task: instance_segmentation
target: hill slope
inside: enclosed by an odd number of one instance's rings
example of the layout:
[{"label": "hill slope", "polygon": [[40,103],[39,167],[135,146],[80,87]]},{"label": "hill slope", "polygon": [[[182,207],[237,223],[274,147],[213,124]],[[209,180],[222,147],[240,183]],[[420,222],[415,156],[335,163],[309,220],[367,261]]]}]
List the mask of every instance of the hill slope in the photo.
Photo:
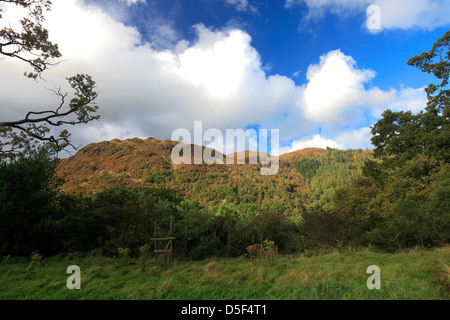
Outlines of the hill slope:
[{"label": "hill slope", "polygon": [[[233,175],[245,173],[252,176],[260,176],[259,171],[259,158],[268,156],[263,153],[245,151],[226,156],[219,153],[218,157],[222,157],[225,165],[208,165],[204,163],[200,165],[188,164],[174,165],[171,160],[171,151],[178,142],[168,140],[162,141],[152,138],[144,140],[133,138],[134,139],[105,141],[91,144],[81,149],[74,155],[61,161],[57,171],[58,175],[68,181],[62,186],[63,191],[84,193],[93,192],[117,183],[144,183],[150,175],[164,172],[190,175],[197,173],[229,173],[231,181]],[[323,149],[312,148],[297,151],[281,156],[280,162],[281,166],[279,173],[288,173],[289,164],[294,164],[298,159],[313,157],[323,157],[327,151]],[[257,165],[249,164],[249,157],[259,156]],[[236,158],[245,158],[245,165],[236,165]],[[226,164],[230,157],[234,160],[234,164]],[[193,155],[190,162],[194,163]],[[192,145],[192,156],[194,153]],[[164,174],[159,174],[164,178]]]},{"label": "hill slope", "polygon": [[[178,142],[168,140],[162,141],[152,138],[142,140],[134,137],[134,139],[105,141],[91,144],[83,148],[72,157],[61,160],[56,173],[66,181],[62,187],[62,191],[86,194],[94,193],[115,185],[124,185],[149,184],[157,186],[179,189],[188,198],[211,210],[215,210],[222,204],[249,204],[261,206],[277,204],[277,209],[292,212],[302,211],[305,204],[320,200],[320,195],[310,188],[311,183],[315,183],[315,188],[319,187],[323,189],[323,183],[319,183],[313,179],[308,179],[297,164],[304,159],[314,159],[325,164],[333,163],[334,165],[322,167],[321,175],[328,175],[328,186],[335,188],[337,184],[329,181],[335,176],[344,174],[339,172],[343,168],[336,164],[335,154],[352,154],[343,160],[353,162],[352,170],[344,172],[347,177],[339,178],[341,184],[358,173],[361,162],[370,155],[370,151],[344,151],[309,148],[282,155],[279,160],[280,164],[279,172],[272,176],[262,176],[260,172],[262,164],[248,164],[249,156],[254,156],[255,152],[243,152],[233,155],[235,160],[238,156],[245,156],[247,164],[218,164],[208,165],[204,163],[199,165],[189,164],[174,165],[171,160],[171,151]],[[324,170],[335,170],[335,172],[324,172]],[[226,157],[219,153],[217,157]],[[324,160],[330,155],[330,159]]]}]

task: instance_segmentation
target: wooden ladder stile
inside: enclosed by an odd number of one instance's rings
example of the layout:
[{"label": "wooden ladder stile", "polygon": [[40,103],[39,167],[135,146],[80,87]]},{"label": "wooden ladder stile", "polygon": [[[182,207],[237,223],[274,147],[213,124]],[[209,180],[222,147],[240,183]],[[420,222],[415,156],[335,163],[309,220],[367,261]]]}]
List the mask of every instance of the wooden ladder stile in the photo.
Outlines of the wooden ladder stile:
[{"label": "wooden ladder stile", "polygon": [[[184,247],[185,255],[187,252],[187,241],[192,239],[188,237],[188,223],[186,220],[185,232],[185,236],[177,237],[173,235],[173,221],[171,217],[170,223],[170,227],[169,236],[163,237],[157,237],[157,224],[155,220],[154,227],[154,237],[149,239],[154,242],[154,247],[155,259],[157,259],[157,254],[162,253],[165,263],[170,263],[172,260],[172,256],[174,251],[173,248],[173,240],[184,240]],[[158,241],[167,241],[166,245],[165,245],[164,249],[158,249],[158,244],[157,246]]]}]

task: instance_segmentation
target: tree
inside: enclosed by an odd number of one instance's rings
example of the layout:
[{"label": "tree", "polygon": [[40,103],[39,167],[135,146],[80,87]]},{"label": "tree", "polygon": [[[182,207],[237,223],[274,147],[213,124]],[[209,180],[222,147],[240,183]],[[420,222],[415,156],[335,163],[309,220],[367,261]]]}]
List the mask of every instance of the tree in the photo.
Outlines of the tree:
[{"label": "tree", "polygon": [[387,109],[372,129],[375,161],[367,161],[363,169],[364,177],[353,182],[352,186],[345,188],[336,194],[335,204],[337,211],[347,210],[354,217],[360,217],[362,221],[366,221],[365,241],[389,249],[405,246],[434,246],[448,243],[450,239],[450,198],[448,192],[449,178],[448,173],[450,154],[450,91],[447,86],[450,72],[450,30],[435,43],[430,51],[409,59],[408,64],[419,68],[423,71],[435,75],[441,83],[429,85],[426,90],[428,100],[425,110],[415,114],[408,111],[393,112]]},{"label": "tree", "polygon": [[[408,64],[419,68],[424,72],[431,73],[438,79],[443,80],[438,85],[430,84],[426,89],[428,100],[427,111],[435,110],[438,114],[446,114],[448,119],[449,111],[450,90],[445,88],[447,87],[450,73],[450,31],[447,31],[433,46],[429,52],[425,52],[420,55],[414,57],[409,60]],[[438,90],[440,91],[436,94],[435,94]]]},{"label": "tree", "polygon": [[428,101],[425,113],[421,116],[421,121],[426,131],[423,135],[423,139],[426,147],[425,150],[428,154],[433,154],[448,163],[450,159],[449,149],[450,145],[450,89],[448,89],[450,69],[450,31],[447,31],[433,46],[429,52],[425,52],[418,56],[411,58],[407,64],[420,68],[423,72],[431,73],[438,79],[442,81],[438,84],[430,84],[426,89]]},{"label": "tree", "polygon": [[[0,0],[0,2],[9,3],[28,9],[28,16],[21,19],[19,23],[21,26],[21,31],[11,26],[5,27],[0,30],[0,54],[10,57],[16,58],[26,62],[34,68],[33,72],[24,72],[27,77],[35,79],[39,76],[52,64],[51,59],[62,57],[57,44],[53,44],[48,38],[48,31],[41,25],[44,20],[44,10],[50,10],[51,6],[51,1],[47,0]],[[2,19],[2,9],[0,9],[0,19]]]},{"label": "tree", "polygon": [[53,221],[60,219],[56,204],[57,193],[56,189],[58,182],[53,175],[57,164],[50,150],[44,148],[37,150],[32,150],[28,158],[21,155],[9,162],[0,161],[0,254],[10,254],[27,255],[35,249],[42,253],[53,251],[58,244],[55,240],[55,233]]},{"label": "tree", "polygon": [[416,116],[409,112],[393,112],[389,109],[383,113],[382,119],[377,122],[372,129],[374,150],[374,156],[384,160],[384,164],[393,167],[398,166],[418,154],[423,154],[436,157],[436,161],[450,162],[450,91],[447,87],[450,70],[450,30],[435,43],[430,51],[409,59],[408,64],[419,68],[423,71],[433,75],[442,82],[438,84],[430,84],[426,89],[428,101],[425,111],[421,111]]},{"label": "tree", "polygon": [[351,185],[341,188],[334,196],[334,215],[344,214],[351,219],[351,225],[362,225],[362,233],[353,239],[357,243],[374,245],[388,250],[417,245],[429,247],[447,244],[450,240],[450,207],[449,184],[450,133],[449,120],[450,106],[448,84],[450,69],[450,30],[435,43],[430,51],[414,57],[407,61],[409,65],[419,67],[422,71],[435,75],[441,83],[429,85],[426,90],[428,101],[424,111],[414,114],[409,111],[394,112],[386,110],[379,121],[372,127],[372,142],[375,147],[374,152],[375,159],[366,162],[363,167],[363,176],[354,180]]},{"label": "tree", "polygon": [[[99,115],[94,115],[98,108],[95,103],[98,94],[95,90],[95,83],[89,75],[80,74],[66,79],[74,90],[74,96],[70,101],[67,108],[65,104],[68,93],[62,93],[60,89],[52,91],[62,100],[57,106],[48,110],[38,111],[30,111],[21,119],[13,121],[0,121],[0,156],[13,158],[19,153],[27,153],[38,144],[46,143],[56,151],[60,151],[69,146],[75,148],[70,141],[70,134],[65,128],[56,137],[51,134],[51,128],[66,125],[85,124],[93,120],[99,119]],[[44,11],[51,10],[51,0],[0,0],[0,3],[8,3],[28,9],[28,15],[19,21],[20,27],[8,26],[0,29],[0,54],[9,58],[14,58],[25,62],[33,68],[33,72],[25,72],[25,76],[34,79],[41,78],[42,73],[50,66],[57,64],[52,59],[61,57],[57,44],[52,43],[49,39],[48,30],[41,25],[44,20]],[[0,19],[4,18],[0,8]]]}]

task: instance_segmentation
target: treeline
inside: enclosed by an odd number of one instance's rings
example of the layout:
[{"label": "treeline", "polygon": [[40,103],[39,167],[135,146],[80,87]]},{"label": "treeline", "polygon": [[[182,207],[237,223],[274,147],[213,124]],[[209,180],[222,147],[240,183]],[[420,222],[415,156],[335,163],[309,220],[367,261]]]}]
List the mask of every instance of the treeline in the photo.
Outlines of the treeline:
[{"label": "treeline", "polygon": [[[421,156],[407,163],[404,169],[391,172],[388,179],[375,170],[382,168],[380,160],[369,160],[363,167],[363,174],[358,174],[354,181],[335,190],[330,210],[319,206],[306,207],[298,201],[298,211],[291,211],[275,201],[260,203],[237,203],[224,201],[227,192],[216,195],[222,198],[222,204],[212,210],[186,198],[180,190],[158,187],[150,183],[140,186],[117,185],[93,195],[66,194],[58,190],[59,181],[55,179],[54,171],[58,160],[52,158],[44,149],[28,157],[20,157],[12,161],[0,163],[0,255],[28,255],[35,250],[45,255],[74,252],[97,252],[109,255],[118,255],[118,248],[129,248],[132,254],[138,255],[140,246],[152,244],[155,222],[159,236],[169,236],[170,221],[174,221],[174,235],[184,236],[186,221],[189,227],[188,258],[199,259],[215,256],[237,256],[245,254],[248,246],[268,240],[274,241],[280,253],[295,253],[327,247],[350,246],[372,246],[387,250],[416,246],[438,246],[449,242],[449,164],[433,167],[428,159]],[[325,167],[338,159],[343,163],[352,162],[344,157],[335,156],[339,151],[329,150],[329,158],[319,162]],[[184,253],[183,241],[174,241],[174,251]],[[425,181],[423,174],[430,174]]]},{"label": "treeline", "polygon": [[246,167],[238,170],[233,170],[233,166],[223,165],[211,166],[203,165],[193,166],[192,167],[175,169],[171,168],[154,168],[150,171],[146,180],[146,184],[153,186],[163,186],[167,188],[175,188],[183,191],[186,197],[193,201],[210,210],[215,212],[222,204],[252,204],[257,203],[261,207],[269,205],[275,202],[280,208],[280,210],[289,210],[301,213],[301,209],[298,209],[297,203],[301,202],[299,193],[295,189],[302,184],[297,173],[285,170],[281,173],[273,177],[269,177],[261,176],[259,165],[243,165]]},{"label": "treeline", "polygon": [[[168,236],[170,221],[174,221],[174,234],[183,236],[185,231],[185,222],[189,222],[189,236],[188,257],[197,259],[213,256],[234,256],[244,254],[247,246],[269,239],[275,241],[281,252],[292,252],[297,249],[298,242],[292,240],[299,234],[295,224],[290,221],[283,212],[271,206],[259,211],[255,204],[223,205],[213,212],[201,208],[194,202],[185,199],[178,190],[148,186],[116,186],[91,196],[84,196],[63,193],[57,188],[61,181],[56,181],[54,173],[57,162],[44,149],[27,157],[20,157],[12,161],[0,163],[0,255],[28,255],[35,250],[45,255],[73,252],[89,252],[96,250],[104,254],[117,255],[119,248],[129,248],[132,254],[138,254],[142,245],[151,244],[150,238],[153,237],[155,222],[157,225],[158,235]],[[175,242],[175,251],[183,252],[182,242]]]},{"label": "treeline", "polygon": [[[128,248],[136,255],[142,245],[151,243],[156,222],[159,235],[168,235],[170,220],[174,221],[174,234],[184,236],[185,223],[189,223],[189,242],[187,256],[196,259],[214,256],[236,256],[245,254],[248,246],[268,240],[274,241],[280,253],[294,253],[309,249],[316,245],[309,239],[315,228],[308,219],[308,212],[312,212],[305,203],[308,199],[309,190],[297,191],[287,186],[287,174],[269,178],[265,183],[259,178],[236,177],[241,184],[229,184],[230,179],[217,182],[222,173],[196,176],[196,185],[188,184],[195,197],[186,196],[186,189],[162,187],[153,181],[154,175],[143,185],[112,185],[109,189],[89,195],[66,194],[57,189],[61,183],[54,174],[58,160],[53,158],[47,150],[42,149],[27,156],[22,156],[12,161],[0,163],[0,255],[26,255],[36,250],[46,255],[78,251],[87,252],[97,250],[104,254],[115,255],[119,248]],[[328,157],[321,162],[324,167],[334,166],[336,158],[341,162],[353,161],[353,156],[335,156],[341,153],[352,155],[350,151],[330,150]],[[175,250],[184,253],[183,242],[175,242]],[[204,206],[194,200],[203,197]]]},{"label": "treeline", "polygon": [[[442,137],[448,134],[448,122],[439,113],[434,116],[433,126],[420,125],[424,131],[417,131],[415,124],[431,119],[429,114],[392,113],[388,110],[374,128],[375,151],[328,149],[326,156],[315,159],[302,159],[293,165],[288,163],[280,174],[266,179],[238,172],[236,177],[225,179],[225,172],[197,171],[186,184],[160,186],[153,172],[144,185],[112,184],[109,189],[90,195],[65,194],[57,187],[63,183],[56,178],[55,171],[58,161],[45,149],[8,161],[0,162],[0,256],[13,255],[28,255],[35,250],[45,255],[73,252],[90,252],[94,250],[106,255],[117,255],[119,248],[129,248],[132,254],[138,255],[140,246],[151,243],[156,222],[159,237],[169,235],[170,220],[174,221],[174,235],[184,236],[185,222],[189,224],[188,258],[199,259],[215,256],[238,256],[246,253],[247,247],[268,240],[274,241],[280,253],[295,253],[324,248],[370,246],[389,251],[415,246],[432,247],[450,243],[450,177],[448,142]],[[308,188],[292,188],[292,181],[304,180]],[[183,241],[175,241],[175,252],[184,252]],[[402,150],[394,146],[399,140],[412,146]],[[391,128],[395,123],[400,117],[403,128]],[[190,176],[173,173],[174,181]],[[404,137],[391,134],[389,130],[404,132]]]}]

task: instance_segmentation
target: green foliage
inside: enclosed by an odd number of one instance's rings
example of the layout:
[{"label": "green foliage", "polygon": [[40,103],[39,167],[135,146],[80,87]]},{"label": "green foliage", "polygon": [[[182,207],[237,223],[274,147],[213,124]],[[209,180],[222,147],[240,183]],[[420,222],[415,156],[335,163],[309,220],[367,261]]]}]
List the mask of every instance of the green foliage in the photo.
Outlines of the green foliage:
[{"label": "green foliage", "polygon": [[54,172],[57,161],[44,149],[34,152],[30,158],[21,157],[10,162],[0,161],[0,250],[5,253],[26,255],[35,250],[44,253],[52,253],[60,249],[55,241],[60,231],[58,222],[63,218],[57,208],[58,195],[55,189],[58,183],[54,178]]},{"label": "green foliage", "polygon": [[[19,21],[21,29],[17,29],[11,26],[11,22],[5,23],[5,27],[0,29],[0,54],[5,56],[19,59],[28,63],[35,70],[32,72],[24,72],[27,77],[35,79],[52,64],[50,59],[62,57],[57,44],[52,43],[49,39],[48,31],[44,28],[42,24],[45,18],[44,11],[49,11],[51,7],[51,1],[47,0],[0,0],[0,2],[9,2],[28,9],[28,15]],[[2,19],[2,9],[0,9],[0,19]],[[26,53],[30,53],[33,59]]]},{"label": "green foliage", "polygon": [[423,154],[430,157],[434,157],[437,161],[449,162],[450,158],[449,150],[450,144],[450,91],[447,87],[450,70],[450,30],[435,43],[430,51],[409,59],[408,64],[419,68],[423,71],[433,75],[441,81],[438,85],[430,84],[426,89],[428,100],[425,110],[414,115],[410,112],[393,112],[389,110],[385,111],[382,118],[372,129],[372,142],[375,147],[374,153],[376,157],[383,159],[384,163],[390,167],[401,166],[403,162],[408,160],[418,154]]},{"label": "green foliage", "polygon": [[445,89],[448,85],[450,70],[450,31],[448,31],[439,39],[438,39],[429,52],[425,52],[418,56],[411,58],[408,62],[409,65],[420,68],[423,72],[427,72],[429,74],[433,74],[438,79],[442,81],[438,84],[430,84],[426,89],[428,100],[427,111],[434,115],[440,114],[447,117],[448,121],[449,109],[450,89]]},{"label": "green foliage", "polygon": [[148,244],[144,245],[139,248],[140,254],[139,259],[141,263],[141,272],[145,272],[146,271],[146,267],[149,259],[150,253],[150,246],[151,245]]},{"label": "green foliage", "polygon": [[131,252],[129,248],[123,248],[119,247],[117,250],[118,254],[118,258],[121,263],[125,263],[128,262],[130,255]]},{"label": "green foliage", "polygon": [[321,164],[320,160],[314,159],[305,158],[297,162],[296,167],[298,172],[303,175],[303,176],[309,180],[313,179],[312,178],[316,173]]},{"label": "green foliage", "polygon": [[154,221],[158,223],[159,232],[167,232],[170,222],[171,217],[176,219],[180,218],[180,213],[176,207],[181,200],[175,191],[157,188],[139,187],[134,188],[121,186],[121,187],[111,188],[97,194],[93,198],[87,209],[93,215],[98,217],[102,233],[97,235],[102,237],[98,247],[105,249],[110,254],[115,254],[118,247],[129,248],[132,255],[137,255],[142,244],[148,242],[148,239],[153,236]]},{"label": "green foliage", "polygon": [[337,214],[332,211],[318,211],[316,212],[309,212],[305,215],[302,227],[303,238],[302,241],[302,249],[307,250],[322,247],[336,247],[340,242],[349,241],[351,234],[348,233],[351,226],[351,219],[343,214]]},{"label": "green foliage", "polygon": [[278,252],[278,248],[273,241],[267,239],[260,243],[254,244],[247,247],[246,250],[248,252],[245,254],[251,258],[249,259],[261,261],[266,260],[272,265],[274,265],[276,257]]},{"label": "green foliage", "polygon": [[147,174],[146,183],[151,184],[160,184],[164,183],[169,182],[172,176],[171,172],[169,171],[157,171],[155,172],[150,172]]},{"label": "green foliage", "polygon": [[346,213],[364,225],[363,231],[358,238],[361,244],[371,244],[389,250],[404,247],[421,246],[430,247],[444,245],[450,241],[450,177],[449,173],[450,147],[450,122],[449,115],[450,109],[449,90],[445,89],[448,84],[448,78],[450,70],[449,31],[437,41],[431,50],[409,60],[408,64],[418,67],[423,71],[434,74],[442,82],[438,85],[430,84],[427,89],[428,101],[426,109],[415,115],[408,111],[394,112],[388,110],[383,113],[382,118],[372,128],[375,161],[367,161],[363,169],[364,177],[354,181],[351,186],[345,187],[338,192],[334,200],[336,210]]},{"label": "green foliage", "polygon": [[308,200],[305,204],[308,208],[308,211],[314,211],[320,208],[327,210],[331,209],[332,205],[332,200],[335,190],[339,187],[351,183],[352,180],[360,176],[364,162],[372,159],[372,152],[368,150],[340,150],[328,148],[325,157],[318,159],[305,159],[297,163],[297,168],[299,167],[299,163],[305,167],[309,166],[314,169],[314,173],[309,180],[310,192],[306,195]]},{"label": "green foliage", "polygon": [[29,274],[33,273],[36,269],[36,268],[40,263],[43,257],[36,251],[32,253],[31,252],[30,259],[31,257],[31,261],[27,268],[26,272]]}]

